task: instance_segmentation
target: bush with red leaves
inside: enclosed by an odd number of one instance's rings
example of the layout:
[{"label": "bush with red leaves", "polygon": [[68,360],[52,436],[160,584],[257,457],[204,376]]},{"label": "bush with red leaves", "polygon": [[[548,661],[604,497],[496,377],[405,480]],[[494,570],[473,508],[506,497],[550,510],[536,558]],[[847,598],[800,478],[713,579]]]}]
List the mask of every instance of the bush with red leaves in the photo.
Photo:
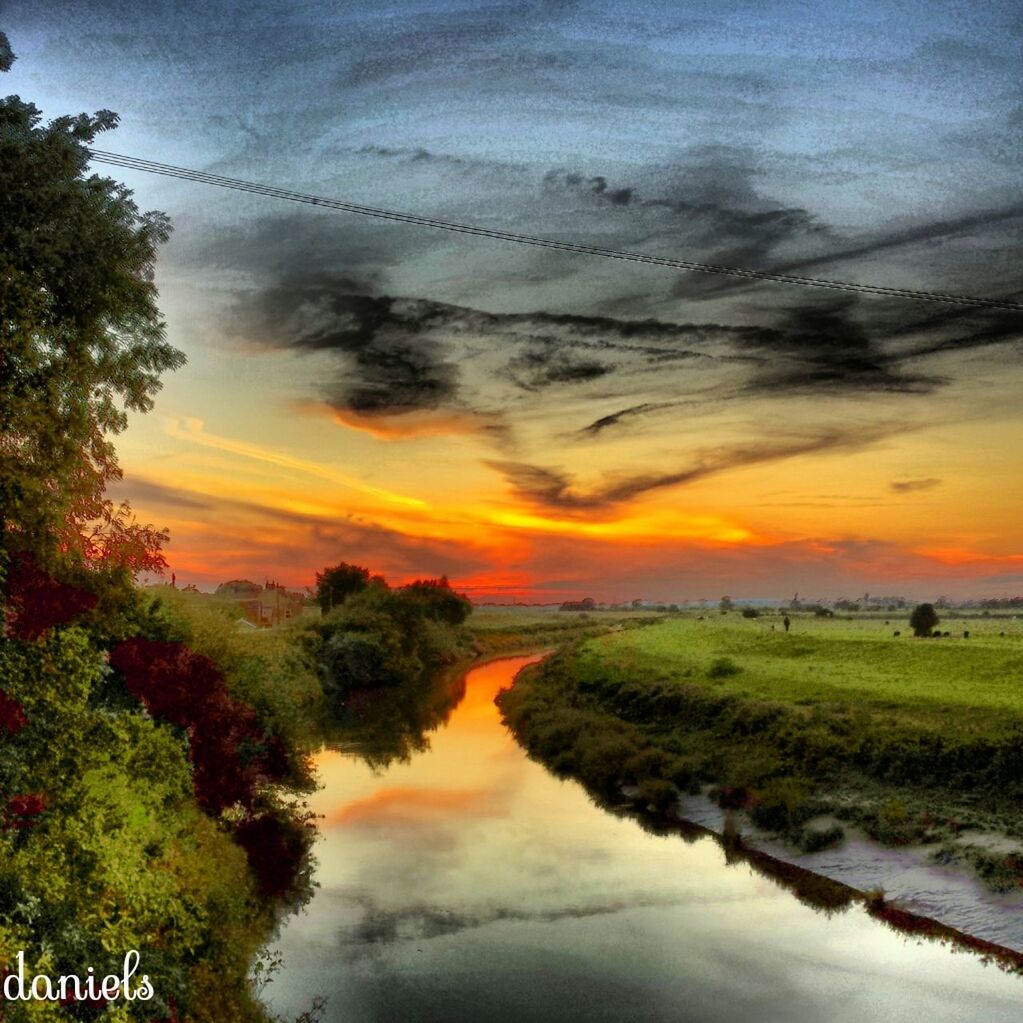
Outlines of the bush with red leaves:
[{"label": "bush with red leaves", "polygon": [[0,731],[13,735],[21,731],[28,723],[28,719],[19,701],[0,690]]},{"label": "bush with red leaves", "polygon": [[32,555],[25,552],[17,552],[11,558],[6,585],[5,625],[11,636],[24,641],[33,641],[39,638],[49,629],[68,622],[95,607],[98,597],[81,589],[58,581],[38,565]]},{"label": "bush with red leaves", "polygon": [[287,749],[278,737],[266,734],[254,709],[231,698],[222,674],[212,661],[181,644],[135,637],[117,645],[111,653],[110,665],[123,675],[128,690],[146,706],[150,713],[188,731],[196,799],[204,809],[213,814],[237,803],[251,809],[256,787],[263,781],[284,779],[288,772]]},{"label": "bush with red leaves", "polygon": [[3,828],[4,832],[34,828],[38,823],[37,818],[46,811],[46,803],[42,794],[27,794],[15,795],[6,800],[3,809]]}]

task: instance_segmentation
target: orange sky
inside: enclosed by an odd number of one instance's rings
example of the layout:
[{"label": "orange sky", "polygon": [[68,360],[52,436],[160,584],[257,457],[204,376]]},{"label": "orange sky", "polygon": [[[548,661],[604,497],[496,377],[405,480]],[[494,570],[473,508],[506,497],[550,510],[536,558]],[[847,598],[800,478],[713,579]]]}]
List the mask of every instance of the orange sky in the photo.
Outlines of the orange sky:
[{"label": "orange sky", "polygon": [[[594,507],[552,507],[519,491],[494,467],[494,444],[463,415],[421,413],[372,418],[338,416],[316,402],[301,402],[280,382],[294,375],[296,357],[269,353],[267,370],[250,374],[243,401],[233,389],[239,364],[259,362],[263,355],[234,350],[227,358],[200,354],[169,380],[153,415],[136,418],[118,444],[127,479],[121,488],[143,519],[171,528],[170,562],[180,581],[208,588],[229,578],[271,576],[297,587],[311,585],[316,570],[342,559],[361,563],[395,581],[444,573],[477,600],[557,600],[591,595],[603,600],[716,598],[722,592],[752,597],[857,595],[862,592],[987,594],[1011,591],[1023,568],[1017,510],[1023,497],[1017,452],[1005,440],[1021,427],[1011,384],[988,382],[980,399],[962,387],[952,421],[931,422],[931,405],[890,432],[872,431],[865,404],[878,422],[895,414],[884,400],[834,402],[830,408],[797,402],[706,412],[695,430],[629,436],[590,450],[562,437],[551,461],[579,465],[577,486],[591,489],[643,462],[652,443],[661,462],[713,460],[722,447],[756,450],[756,422],[769,422],[783,452]],[[800,451],[831,414],[864,421],[863,433],[822,451]],[[555,429],[537,420],[522,423],[521,435]]]}]

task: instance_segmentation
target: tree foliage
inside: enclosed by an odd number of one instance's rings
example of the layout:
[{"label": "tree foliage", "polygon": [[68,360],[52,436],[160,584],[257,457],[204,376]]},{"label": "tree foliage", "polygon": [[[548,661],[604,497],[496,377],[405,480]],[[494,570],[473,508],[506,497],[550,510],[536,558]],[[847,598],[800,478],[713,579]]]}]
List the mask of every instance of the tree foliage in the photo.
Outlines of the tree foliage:
[{"label": "tree foliage", "polygon": [[909,620],[910,626],[913,630],[915,636],[922,637],[929,636],[933,630],[939,623],[940,619],[933,605],[929,603],[923,603],[914,608]]},{"label": "tree foliage", "polygon": [[[318,654],[322,672],[324,696],[330,709],[337,714],[355,692],[403,685],[452,660],[460,638],[457,629],[472,611],[468,598],[453,592],[446,578],[419,581],[391,590],[383,579],[374,578],[324,617],[319,627],[322,643]],[[343,565],[353,578],[368,578],[368,571],[351,565]]]},{"label": "tree foliage", "polygon": [[[130,571],[161,568],[164,532],[136,524],[127,506],[116,507],[104,495],[105,484],[122,476],[110,437],[125,429],[128,411],[150,411],[162,372],[182,365],[185,357],[168,343],[156,303],[154,268],[157,247],[169,237],[169,224],[162,212],[141,213],[124,185],[88,171],[89,147],[99,134],[116,126],[118,117],[110,111],[59,117],[45,124],[37,107],[15,95],[0,100],[0,552],[28,548],[45,560],[62,553],[84,562],[123,559]],[[0,70],[8,69],[13,59],[6,38],[0,34]]]},{"label": "tree foliage", "polygon": [[366,568],[344,562],[316,573],[316,599],[324,614],[344,603],[347,598],[365,589],[369,583],[370,573]]}]

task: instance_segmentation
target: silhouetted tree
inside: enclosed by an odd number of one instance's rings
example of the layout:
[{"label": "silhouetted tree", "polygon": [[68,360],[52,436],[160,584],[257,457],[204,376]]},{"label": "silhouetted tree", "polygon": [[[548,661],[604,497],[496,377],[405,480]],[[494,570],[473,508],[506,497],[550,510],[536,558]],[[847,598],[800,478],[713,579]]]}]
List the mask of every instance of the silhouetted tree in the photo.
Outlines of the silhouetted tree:
[{"label": "silhouetted tree", "polygon": [[342,562],[335,566],[327,568],[316,575],[316,600],[324,613],[341,604],[350,596],[365,589],[369,582],[369,571],[363,567]]},{"label": "silhouetted tree", "polygon": [[916,637],[929,636],[940,620],[933,605],[929,603],[922,603],[915,607],[908,621]]},{"label": "silhouetted tree", "polygon": [[[417,605],[425,616],[452,625],[460,625],[467,619],[472,610],[472,605],[468,598],[452,590],[446,576],[439,579],[431,579],[417,580],[399,589],[398,594],[404,599]],[[594,607],[592,600],[587,604],[590,608]]]}]

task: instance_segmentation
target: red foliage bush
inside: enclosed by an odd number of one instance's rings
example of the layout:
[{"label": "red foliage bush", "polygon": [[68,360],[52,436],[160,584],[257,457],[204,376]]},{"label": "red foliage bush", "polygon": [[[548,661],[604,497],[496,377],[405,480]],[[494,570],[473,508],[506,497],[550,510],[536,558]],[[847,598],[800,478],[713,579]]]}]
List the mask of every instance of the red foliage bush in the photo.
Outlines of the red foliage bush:
[{"label": "red foliage bush", "polygon": [[28,719],[19,701],[0,690],[0,730],[12,735],[16,734],[28,724]]},{"label": "red foliage bush", "polygon": [[118,644],[111,653],[110,665],[123,675],[127,687],[153,715],[188,731],[196,799],[211,814],[238,803],[251,809],[255,789],[262,781],[283,779],[288,771],[287,750],[278,737],[266,734],[254,709],[231,698],[222,675],[214,663],[179,643],[157,641],[136,637]]},{"label": "red foliage bush", "polygon": [[7,579],[5,627],[14,638],[26,641],[33,641],[41,637],[48,629],[67,622],[93,608],[98,602],[97,596],[73,586],[61,583],[39,566],[28,552],[16,552],[11,558]]}]

